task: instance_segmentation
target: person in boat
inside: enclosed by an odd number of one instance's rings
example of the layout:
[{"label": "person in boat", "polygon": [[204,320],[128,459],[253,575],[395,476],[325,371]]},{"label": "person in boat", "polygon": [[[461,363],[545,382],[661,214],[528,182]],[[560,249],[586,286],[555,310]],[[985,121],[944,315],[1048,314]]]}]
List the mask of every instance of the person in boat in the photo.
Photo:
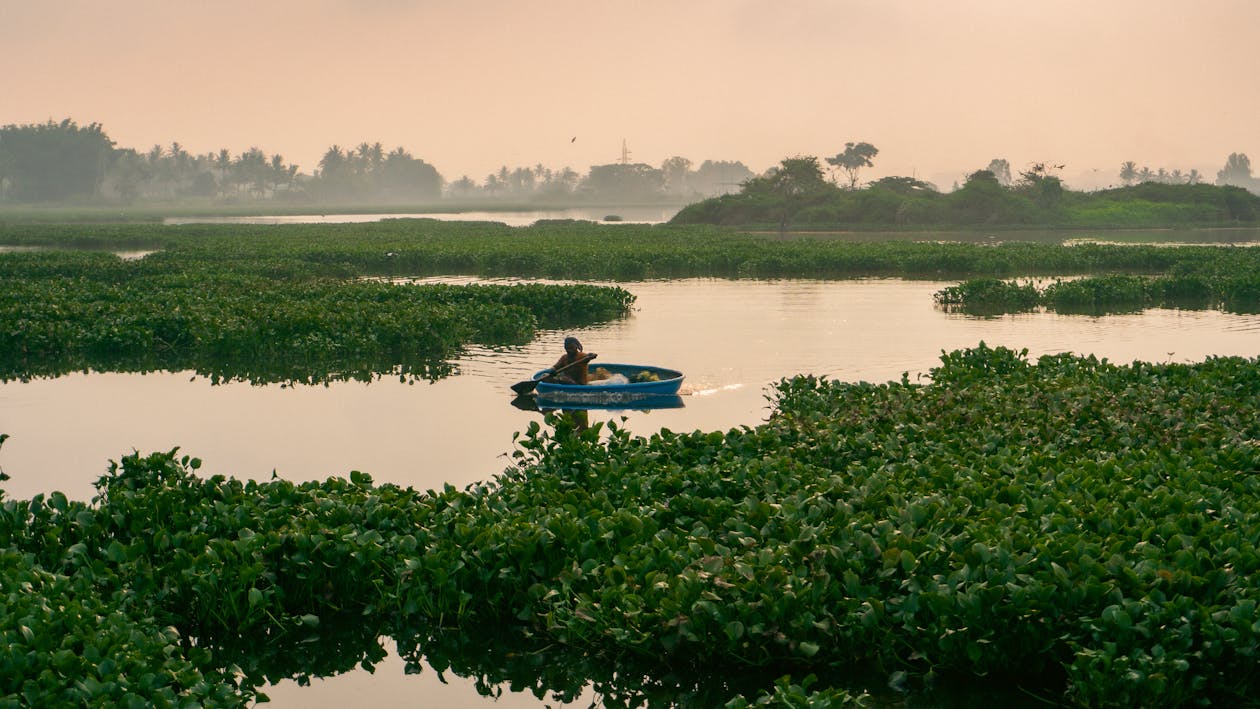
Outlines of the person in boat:
[{"label": "person in boat", "polygon": [[557,372],[551,377],[552,381],[571,384],[586,384],[590,382],[589,360],[568,368],[563,371],[557,371],[585,357],[592,357],[594,353],[585,353],[580,342],[577,338],[570,336],[564,339],[565,354],[560,357],[552,368],[552,372]]}]

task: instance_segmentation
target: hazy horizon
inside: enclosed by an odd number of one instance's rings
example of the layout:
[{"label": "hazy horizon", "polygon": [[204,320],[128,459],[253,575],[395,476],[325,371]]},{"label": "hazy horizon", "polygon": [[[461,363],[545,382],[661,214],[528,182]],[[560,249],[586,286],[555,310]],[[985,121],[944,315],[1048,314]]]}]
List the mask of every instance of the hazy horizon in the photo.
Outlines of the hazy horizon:
[{"label": "hazy horizon", "polygon": [[1155,169],[1199,170],[1210,183],[1231,152],[1260,153],[1260,92],[1256,79],[1260,3],[1247,0],[1012,3],[1007,0],[975,0],[944,4],[904,0],[643,2],[622,4],[564,1],[545,4],[390,0],[279,0],[259,5],[232,0],[211,5],[126,0],[106,5],[77,0],[53,3],[0,0],[0,38],[6,69],[0,76],[0,126],[71,118],[82,125],[98,122],[119,146],[143,150],[177,141],[192,153],[259,148],[311,173],[329,146],[379,142],[389,149],[403,147],[452,181],[466,175],[479,182],[502,166],[587,167],[619,161],[624,139],[632,161],[658,166],[667,158],[740,161],[758,173],[792,155],[832,156],[848,142],[867,141],[881,150],[864,179],[903,174],[934,182],[942,189],[995,158],[1007,159],[1014,171],[1040,161],[1065,165],[1061,177],[1084,188],[1111,184],[1124,160]]}]

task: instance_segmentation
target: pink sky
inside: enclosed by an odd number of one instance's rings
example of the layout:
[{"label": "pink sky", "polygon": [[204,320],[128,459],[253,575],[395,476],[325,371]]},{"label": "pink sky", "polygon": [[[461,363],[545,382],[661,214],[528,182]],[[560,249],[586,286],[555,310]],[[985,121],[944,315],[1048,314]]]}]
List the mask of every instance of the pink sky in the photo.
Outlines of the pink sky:
[{"label": "pink sky", "polygon": [[0,125],[72,118],[101,124],[119,146],[143,149],[177,140],[192,152],[260,148],[312,171],[328,146],[380,141],[388,149],[400,146],[433,164],[450,181],[466,174],[479,181],[502,165],[586,168],[618,160],[624,139],[634,161],[658,165],[668,157],[741,161],[758,172],[794,155],[831,156],[851,141],[869,141],[881,150],[868,176],[913,175],[947,188],[962,175],[1004,157],[1016,171],[1036,162],[1064,163],[1067,181],[1111,183],[1125,159],[1153,169],[1199,169],[1210,182],[1230,152],[1247,152],[1260,165],[1260,4],[1255,0],[683,0],[513,0],[116,0],[0,0]]}]

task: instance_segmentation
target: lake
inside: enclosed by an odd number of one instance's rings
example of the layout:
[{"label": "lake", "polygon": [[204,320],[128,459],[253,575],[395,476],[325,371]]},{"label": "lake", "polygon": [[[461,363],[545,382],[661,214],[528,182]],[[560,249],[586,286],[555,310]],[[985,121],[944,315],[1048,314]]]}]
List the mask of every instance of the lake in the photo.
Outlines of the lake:
[{"label": "lake", "polygon": [[[617,284],[638,296],[633,313],[625,319],[569,332],[547,332],[527,346],[503,350],[473,349],[457,359],[458,375],[433,383],[406,384],[394,379],[293,387],[236,383],[215,386],[191,373],[120,374],[96,373],[0,384],[0,431],[11,435],[0,451],[0,468],[13,478],[5,484],[6,496],[22,498],[57,489],[85,501],[111,458],[174,448],[203,460],[201,472],[264,480],[275,474],[293,480],[316,479],[361,470],[377,481],[430,489],[449,483],[459,487],[491,478],[509,465],[513,436],[542,415],[512,407],[509,386],[556,360],[565,335],[574,334],[599,361],[663,365],[684,371],[683,408],[617,412],[591,411],[590,421],[622,420],[634,434],[758,425],[768,415],[767,386],[799,372],[848,381],[916,380],[938,364],[941,352],[979,344],[1029,349],[1029,356],[1070,351],[1127,363],[1134,360],[1192,362],[1214,355],[1260,355],[1260,316],[1206,311],[1149,310],[1143,313],[1097,317],[1033,313],[984,318],[944,312],[933,305],[933,292],[956,283],[881,279],[840,281],[688,279]],[[448,676],[443,684],[430,669],[419,675],[404,675],[401,660],[392,656],[372,674],[360,670],[300,687],[293,681],[266,690],[276,707],[401,706],[536,707],[544,704],[530,695],[505,693],[498,701],[479,696],[471,682]]]}]

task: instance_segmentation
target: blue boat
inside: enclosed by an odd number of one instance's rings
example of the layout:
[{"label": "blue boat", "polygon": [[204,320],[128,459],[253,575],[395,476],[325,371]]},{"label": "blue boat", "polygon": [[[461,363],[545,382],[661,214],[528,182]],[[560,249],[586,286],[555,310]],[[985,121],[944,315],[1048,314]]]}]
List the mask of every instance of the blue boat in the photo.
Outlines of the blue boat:
[{"label": "blue boat", "polygon": [[542,381],[550,370],[541,370],[533,374],[532,379],[537,382],[536,390],[538,397],[558,401],[572,400],[616,402],[663,396],[677,396],[685,376],[680,371],[648,365],[602,363],[589,367],[593,377],[597,370],[606,370],[611,378],[606,380],[593,379],[586,385]]},{"label": "blue boat", "polygon": [[650,411],[660,409],[672,409],[685,408],[685,403],[680,395],[658,395],[638,396],[631,398],[620,398],[615,395],[592,399],[561,396],[556,398],[534,394],[518,395],[512,402],[513,406],[523,410],[540,412],[561,411]]},{"label": "blue boat", "polygon": [[678,394],[649,394],[644,397],[625,398],[613,393],[610,397],[592,399],[588,398],[579,399],[571,397],[564,397],[556,399],[542,395],[532,397],[536,409],[543,412],[554,411],[655,411],[655,409],[679,409],[687,406]]}]

